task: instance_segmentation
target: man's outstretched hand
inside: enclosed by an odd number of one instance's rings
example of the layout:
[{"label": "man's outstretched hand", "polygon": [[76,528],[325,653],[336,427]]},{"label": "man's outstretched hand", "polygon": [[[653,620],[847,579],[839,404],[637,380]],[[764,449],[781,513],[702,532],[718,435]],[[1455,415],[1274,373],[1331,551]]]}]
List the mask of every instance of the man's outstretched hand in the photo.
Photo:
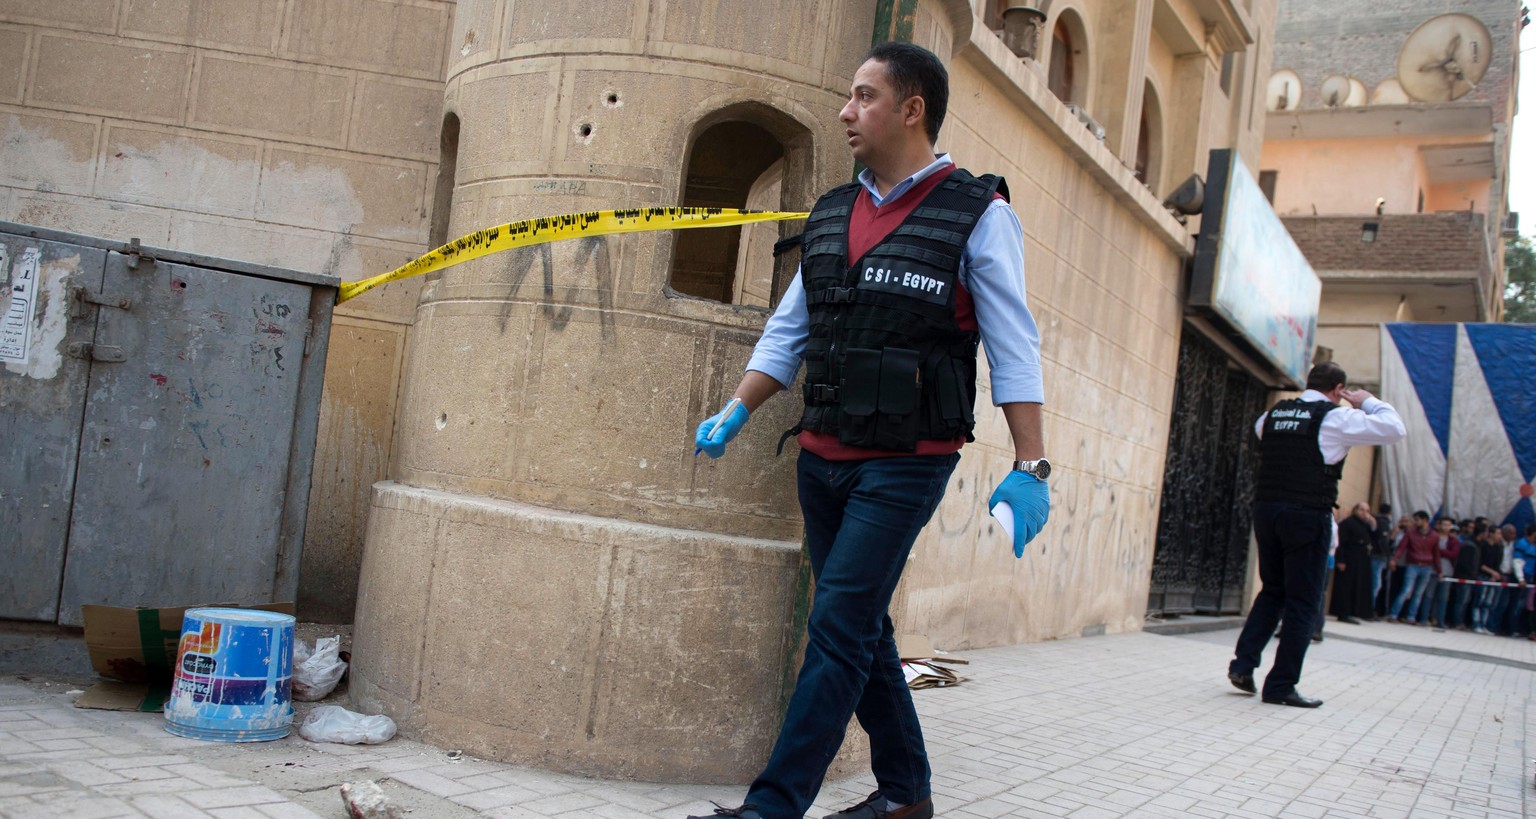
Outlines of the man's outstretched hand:
[{"label": "man's outstretched hand", "polygon": [[727,444],[734,438],[749,419],[750,414],[744,405],[739,402],[734,402],[725,409],[706,419],[697,428],[695,437],[696,453],[701,452],[716,460],[723,455]]},{"label": "man's outstretched hand", "polygon": [[1011,509],[1014,521],[1013,534],[1013,549],[1016,558],[1022,558],[1026,545],[1042,530],[1048,519],[1050,508],[1048,484],[1033,475],[1012,470],[993,492],[988,501],[988,510],[994,514],[999,503],[1007,503]]}]

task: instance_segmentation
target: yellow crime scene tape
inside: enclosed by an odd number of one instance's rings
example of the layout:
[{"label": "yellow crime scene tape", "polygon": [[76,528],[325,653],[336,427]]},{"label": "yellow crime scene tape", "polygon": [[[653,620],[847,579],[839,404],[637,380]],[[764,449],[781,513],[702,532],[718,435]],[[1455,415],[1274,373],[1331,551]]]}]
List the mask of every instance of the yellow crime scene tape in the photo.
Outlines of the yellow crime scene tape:
[{"label": "yellow crime scene tape", "polygon": [[652,208],[587,212],[524,220],[481,230],[446,244],[390,272],[355,282],[345,282],[340,285],[338,304],[380,285],[439,270],[498,252],[571,238],[668,230],[735,226],[761,222],[801,220],[808,217],[808,213],[689,207],[658,207]]}]

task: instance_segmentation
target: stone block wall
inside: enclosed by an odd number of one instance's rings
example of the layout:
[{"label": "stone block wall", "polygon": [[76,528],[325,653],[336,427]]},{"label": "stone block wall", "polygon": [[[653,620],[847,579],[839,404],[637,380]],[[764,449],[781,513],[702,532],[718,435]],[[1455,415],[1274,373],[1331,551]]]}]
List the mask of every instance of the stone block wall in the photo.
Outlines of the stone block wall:
[{"label": "stone block wall", "polygon": [[[252,262],[359,278],[390,270],[424,251],[438,149],[443,66],[454,2],[443,0],[15,0],[0,5],[0,219]],[[404,344],[420,283],[404,281],[339,307],[332,331],[300,592],[300,615],[337,622],[351,620],[369,486],[387,473]]]},{"label": "stone block wall", "polygon": [[1000,527],[986,514],[986,500],[1013,460],[1011,440],[1002,413],[993,406],[985,372],[979,379],[977,442],[966,447],[945,499],[915,548],[892,611],[899,630],[927,634],[940,646],[961,648],[1135,630],[1144,616],[1155,540],[1182,316],[1182,273],[1188,232],[1170,218],[1121,160],[1083,129],[1038,76],[1009,53],[991,32],[978,28],[950,65],[951,107],[939,148],[951,151],[963,167],[1006,175],[1025,234],[1028,298],[1040,330],[1046,392],[1045,447],[1057,470],[1051,479],[1052,513],[1048,527],[1017,561]]}]

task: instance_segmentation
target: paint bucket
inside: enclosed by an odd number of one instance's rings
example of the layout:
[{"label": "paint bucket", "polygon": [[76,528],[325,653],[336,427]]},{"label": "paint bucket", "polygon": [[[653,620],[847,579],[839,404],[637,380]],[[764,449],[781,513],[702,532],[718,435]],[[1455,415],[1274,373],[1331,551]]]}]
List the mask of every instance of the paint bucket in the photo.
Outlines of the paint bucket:
[{"label": "paint bucket", "polygon": [[293,715],[290,699],[295,618],[290,615],[266,611],[225,608],[198,608],[185,611],[170,699],[165,704],[166,730],[172,734],[195,739],[226,742],[276,741],[290,733]]}]

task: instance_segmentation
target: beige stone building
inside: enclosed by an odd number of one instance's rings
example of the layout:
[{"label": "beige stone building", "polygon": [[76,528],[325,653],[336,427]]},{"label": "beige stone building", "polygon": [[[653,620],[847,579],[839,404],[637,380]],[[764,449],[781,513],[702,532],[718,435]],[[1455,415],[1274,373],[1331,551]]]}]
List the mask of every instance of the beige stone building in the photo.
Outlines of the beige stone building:
[{"label": "beige stone building", "polygon": [[[1278,10],[1274,66],[1268,84],[1262,182],[1289,231],[1324,281],[1317,339],[1359,384],[1377,390],[1380,380],[1379,326],[1384,322],[1498,322],[1503,314],[1503,237],[1516,234],[1518,215],[1508,211],[1509,134],[1515,112],[1521,3],[1504,0],[1479,0],[1455,4],[1370,0],[1286,0]],[[1352,457],[1341,493],[1350,503],[1376,495],[1374,459]]]},{"label": "beige stone building", "polygon": [[[966,167],[1006,175],[1026,236],[1029,299],[1042,332],[1053,509],[1050,526],[1018,561],[983,506],[1011,457],[1005,427],[982,384],[978,428],[935,519],[919,541],[892,613],[901,628],[955,649],[1139,629],[1148,609],[1230,608],[1241,595],[1247,534],[1230,487],[1196,516],[1188,502],[1236,479],[1199,465],[1228,448],[1206,434],[1209,453],[1170,433],[1215,383],[1231,418],[1247,417],[1279,376],[1252,368],[1227,342],[1186,330],[1187,275],[1200,219],[1178,220],[1161,201],[1221,148],[1259,169],[1278,0],[1049,0],[1035,47],[1017,38],[1024,14],[992,0],[818,0],[524,3],[509,0],[12,0],[0,6],[0,218],[357,278],[387,270],[445,239],[530,216],[656,204],[802,209],[853,172],[836,115],[859,57],[874,39],[907,38],[938,52],[951,70],[951,112],[939,144]],[[577,771],[655,779],[715,781],[748,777],[765,757],[793,671],[807,597],[790,456],[772,450],[798,411],[790,396],[760,410],[728,458],[712,462],[691,458],[691,428],[725,399],[792,268],[764,251],[794,225],[597,237],[494,256],[371,292],[336,311],[299,605],[311,617],[356,615],[354,697],[394,715],[408,732],[480,754]],[[1215,598],[1169,605],[1211,590],[1179,573],[1189,559],[1168,513],[1215,532]],[[1240,425],[1200,422],[1235,441]]]}]

